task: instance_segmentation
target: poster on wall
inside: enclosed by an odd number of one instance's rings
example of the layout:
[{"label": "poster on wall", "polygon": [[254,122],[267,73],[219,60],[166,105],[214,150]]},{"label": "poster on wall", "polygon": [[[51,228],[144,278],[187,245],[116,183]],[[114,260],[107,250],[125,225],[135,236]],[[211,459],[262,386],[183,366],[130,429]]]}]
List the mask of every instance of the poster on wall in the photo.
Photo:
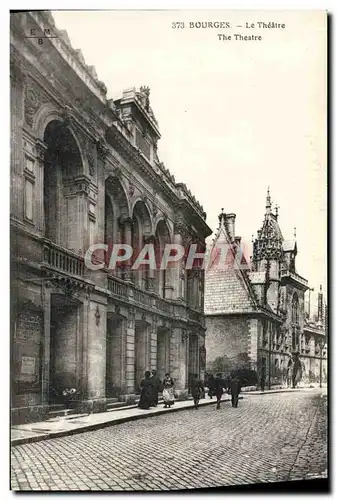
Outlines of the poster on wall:
[{"label": "poster on wall", "polygon": [[22,356],[21,361],[21,375],[35,375],[36,371],[36,357]]}]

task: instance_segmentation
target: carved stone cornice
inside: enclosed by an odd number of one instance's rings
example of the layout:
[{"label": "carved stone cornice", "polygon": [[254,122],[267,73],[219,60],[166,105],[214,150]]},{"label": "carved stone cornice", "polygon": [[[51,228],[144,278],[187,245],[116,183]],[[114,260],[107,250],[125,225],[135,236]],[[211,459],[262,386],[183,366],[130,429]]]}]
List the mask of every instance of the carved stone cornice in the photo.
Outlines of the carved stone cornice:
[{"label": "carved stone cornice", "polygon": [[78,298],[83,294],[90,295],[94,289],[94,284],[82,282],[70,277],[65,277],[58,275],[54,272],[43,270],[46,277],[44,284],[50,287],[55,287],[62,291],[67,297]]}]

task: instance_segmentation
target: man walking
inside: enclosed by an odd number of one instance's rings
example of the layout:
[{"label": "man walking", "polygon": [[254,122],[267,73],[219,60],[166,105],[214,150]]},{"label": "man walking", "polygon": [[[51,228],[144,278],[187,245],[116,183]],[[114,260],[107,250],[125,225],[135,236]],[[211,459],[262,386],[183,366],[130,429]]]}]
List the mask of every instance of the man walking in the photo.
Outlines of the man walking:
[{"label": "man walking", "polygon": [[156,370],[152,370],[152,375],[150,381],[151,379],[152,387],[151,402],[151,406],[152,406],[156,407],[158,404],[158,393],[160,389],[161,385],[161,382],[158,376]]},{"label": "man walking", "polygon": [[262,372],[261,377],[261,391],[264,392],[265,388],[265,376],[264,372]]},{"label": "man walking", "polygon": [[239,395],[241,389],[240,385],[240,381],[238,377],[233,377],[235,378],[231,379],[230,385],[231,397],[232,407],[237,408]]},{"label": "man walking", "polygon": [[212,399],[214,392],[214,378],[213,374],[210,374],[208,378],[207,387],[208,385],[208,395],[210,399]]},{"label": "man walking", "polygon": [[203,391],[203,385],[197,374],[194,374],[193,378],[191,382],[190,391],[194,401],[194,405],[195,409],[198,409],[199,402],[201,395]]},{"label": "man walking", "polygon": [[214,391],[213,391],[216,397],[217,403],[216,410],[220,409],[220,405],[221,399],[223,392],[224,384],[224,380],[222,379],[222,375],[223,374],[219,373],[217,375],[216,373],[216,378],[214,379],[214,383],[213,388],[214,386]]}]

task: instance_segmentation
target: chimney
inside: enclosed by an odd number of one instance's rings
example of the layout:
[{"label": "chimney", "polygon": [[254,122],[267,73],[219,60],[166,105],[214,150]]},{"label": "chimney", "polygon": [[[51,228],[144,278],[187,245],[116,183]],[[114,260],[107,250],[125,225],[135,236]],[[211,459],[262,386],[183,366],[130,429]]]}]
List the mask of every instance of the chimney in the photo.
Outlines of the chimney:
[{"label": "chimney", "polygon": [[236,214],[226,214],[226,220],[228,231],[231,241],[234,241],[235,239],[235,222]]}]

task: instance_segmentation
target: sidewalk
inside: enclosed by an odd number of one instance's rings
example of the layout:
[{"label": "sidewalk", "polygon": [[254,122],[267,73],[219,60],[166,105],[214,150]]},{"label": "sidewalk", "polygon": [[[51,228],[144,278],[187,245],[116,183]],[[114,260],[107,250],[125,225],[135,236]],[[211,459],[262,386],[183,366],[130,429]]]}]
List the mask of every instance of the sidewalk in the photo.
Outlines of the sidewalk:
[{"label": "sidewalk", "polygon": [[[108,411],[103,413],[85,414],[81,414],[54,418],[46,421],[13,426],[11,426],[11,446],[44,440],[98,429],[134,420],[152,417],[165,413],[194,408],[193,400],[175,401],[174,405],[170,408],[164,408],[163,403],[159,403],[158,407],[147,410],[143,410],[134,405]],[[199,406],[203,406],[216,403],[216,399],[207,398],[200,400]],[[227,397],[222,399],[222,402],[227,402],[231,400]]]},{"label": "sidewalk", "polygon": [[[162,407],[163,403],[159,403],[159,407],[146,410],[140,409],[135,405],[111,410],[103,413],[85,414],[80,414],[54,418],[47,421],[11,426],[11,445],[14,446],[59,437],[90,431],[130,421],[157,416],[164,413],[181,411],[194,408],[192,399],[185,401],[176,401],[174,405],[170,409]],[[289,392],[300,391],[304,389],[281,389],[277,390],[267,390],[263,392],[257,391],[243,392],[240,397],[241,398],[252,395],[263,395],[280,392]],[[201,400],[199,406],[204,406],[216,403],[216,398],[211,399],[207,396]],[[226,393],[221,401],[223,404],[231,401],[230,397]]]}]

